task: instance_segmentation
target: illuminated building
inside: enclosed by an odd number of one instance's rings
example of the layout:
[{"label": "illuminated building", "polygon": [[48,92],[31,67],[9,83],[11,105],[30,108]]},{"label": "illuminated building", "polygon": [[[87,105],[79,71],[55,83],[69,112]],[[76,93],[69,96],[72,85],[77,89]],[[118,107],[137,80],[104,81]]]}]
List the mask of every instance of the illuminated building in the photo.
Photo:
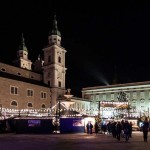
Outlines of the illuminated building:
[{"label": "illuminated building", "polygon": [[44,59],[39,55],[38,59],[34,62],[28,59],[28,55],[29,51],[26,46],[23,34],[22,35],[21,42],[18,49],[17,54],[17,59],[13,61],[13,65],[11,65],[0,62],[0,89],[1,87],[0,94],[0,110],[4,116],[10,113],[21,113],[25,112],[28,113],[32,112],[33,113],[43,111],[50,113],[52,106],[56,105],[58,97],[62,97],[66,93],[65,84],[66,67],[65,66],[65,55],[66,51],[61,45],[61,34],[58,29],[57,24],[56,17],[54,16],[52,27],[49,33],[48,40],[48,44],[44,49],[43,47]]},{"label": "illuminated building", "polygon": [[[139,117],[144,116],[149,117],[150,99],[150,81],[146,81],[148,82],[139,82],[133,83],[119,84],[104,86],[100,86],[83,88],[82,91],[82,97],[86,99],[90,99],[92,101],[91,104],[91,108],[95,114],[98,110],[99,105],[100,103],[100,113],[101,117],[110,117],[108,118],[114,117],[115,114],[121,114],[125,116],[123,117]],[[110,104],[117,104],[117,103],[127,104],[128,106],[128,108],[124,108],[124,106],[123,104],[120,108],[114,107],[107,106]],[[126,101],[122,100],[124,99],[122,97],[119,101],[120,93],[125,93],[126,98]]]}]

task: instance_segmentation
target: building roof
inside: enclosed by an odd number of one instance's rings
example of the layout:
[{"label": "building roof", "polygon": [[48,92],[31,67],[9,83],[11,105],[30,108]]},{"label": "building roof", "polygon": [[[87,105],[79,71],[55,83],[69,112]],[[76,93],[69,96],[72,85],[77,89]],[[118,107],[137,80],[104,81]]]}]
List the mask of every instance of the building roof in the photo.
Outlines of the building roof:
[{"label": "building roof", "polygon": [[28,83],[33,84],[40,86],[49,87],[49,86],[45,84],[41,81],[39,81],[32,79],[27,78],[17,75],[10,74],[5,72],[1,72],[0,70],[0,77],[7,78],[13,80],[20,81]]},{"label": "building roof", "polygon": [[56,15],[54,15],[53,24],[52,25],[52,29],[49,33],[49,35],[57,35],[61,37],[61,34],[59,30],[58,29],[57,24]]},{"label": "building roof", "polygon": [[146,86],[146,85],[150,86],[150,81],[146,81],[142,82],[137,82],[131,83],[117,84],[113,85],[115,84],[111,85],[103,86],[98,86],[90,87],[82,88],[82,91],[91,90],[104,89],[117,88],[121,87],[119,88],[123,87],[127,87],[140,86]]},{"label": "building roof", "polygon": [[19,46],[19,50],[22,50],[28,52],[27,47],[26,48],[24,37],[22,32],[21,42]]}]

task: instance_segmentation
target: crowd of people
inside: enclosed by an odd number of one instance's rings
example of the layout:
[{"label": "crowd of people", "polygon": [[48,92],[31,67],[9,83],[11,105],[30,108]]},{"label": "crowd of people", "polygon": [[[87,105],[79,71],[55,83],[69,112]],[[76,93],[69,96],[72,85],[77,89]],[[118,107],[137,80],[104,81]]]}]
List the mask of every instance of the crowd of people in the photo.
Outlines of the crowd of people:
[{"label": "crowd of people", "polygon": [[116,138],[119,142],[121,138],[124,138],[126,142],[132,137],[132,123],[127,121],[127,120],[124,121],[123,119],[122,121],[118,121],[108,122],[107,124],[105,123],[101,125],[101,130],[105,135],[105,133],[110,134],[111,134],[113,138]]},{"label": "crowd of people", "polygon": [[[90,122],[86,125],[87,129],[87,133],[90,134],[92,134],[93,127],[94,127],[95,133],[95,134],[99,134],[97,133],[100,132],[104,134],[108,134],[113,136],[111,137],[118,139],[116,140],[120,141],[122,137],[125,141],[126,142],[130,139],[128,138],[132,138],[132,122],[130,122],[127,120],[123,120],[119,121],[113,121],[106,123],[104,122],[100,124],[97,121],[94,126]],[[143,123],[142,129],[143,133],[143,136],[144,142],[147,142],[148,137],[148,133],[150,126],[149,121],[148,123],[147,117]]]}]

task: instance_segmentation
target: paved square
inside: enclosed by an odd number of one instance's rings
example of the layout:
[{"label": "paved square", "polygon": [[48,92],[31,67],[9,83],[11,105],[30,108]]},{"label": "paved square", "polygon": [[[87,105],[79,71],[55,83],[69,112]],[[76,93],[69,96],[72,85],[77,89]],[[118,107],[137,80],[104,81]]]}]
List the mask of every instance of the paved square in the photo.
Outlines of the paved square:
[{"label": "paved square", "polygon": [[130,138],[129,142],[127,143],[126,144],[124,138],[121,138],[121,141],[118,141],[110,135],[98,134],[99,135],[82,133],[74,134],[24,134],[16,134],[12,133],[8,134],[0,134],[0,150],[86,150],[136,150],[149,150],[150,148],[150,139],[149,137],[148,142],[143,142],[142,132],[133,132],[133,138]]}]

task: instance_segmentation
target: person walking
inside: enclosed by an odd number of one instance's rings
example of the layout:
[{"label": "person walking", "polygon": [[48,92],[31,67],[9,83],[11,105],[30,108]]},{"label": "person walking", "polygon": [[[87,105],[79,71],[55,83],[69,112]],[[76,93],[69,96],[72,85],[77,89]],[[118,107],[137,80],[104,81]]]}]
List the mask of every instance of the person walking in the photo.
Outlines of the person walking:
[{"label": "person walking", "polygon": [[145,118],[145,121],[143,123],[143,129],[142,127],[143,131],[143,136],[144,142],[147,142],[148,136],[149,127],[149,123],[147,118]]},{"label": "person walking", "polygon": [[112,122],[111,125],[111,130],[113,138],[116,138],[117,133],[116,128],[116,126],[117,122]]},{"label": "person walking", "polygon": [[120,137],[122,129],[122,125],[121,124],[119,120],[116,126],[117,138],[118,141],[120,141]]},{"label": "person walking", "polygon": [[126,120],[124,124],[124,133],[125,141],[126,143],[129,139],[131,131],[131,128],[129,122]]}]

